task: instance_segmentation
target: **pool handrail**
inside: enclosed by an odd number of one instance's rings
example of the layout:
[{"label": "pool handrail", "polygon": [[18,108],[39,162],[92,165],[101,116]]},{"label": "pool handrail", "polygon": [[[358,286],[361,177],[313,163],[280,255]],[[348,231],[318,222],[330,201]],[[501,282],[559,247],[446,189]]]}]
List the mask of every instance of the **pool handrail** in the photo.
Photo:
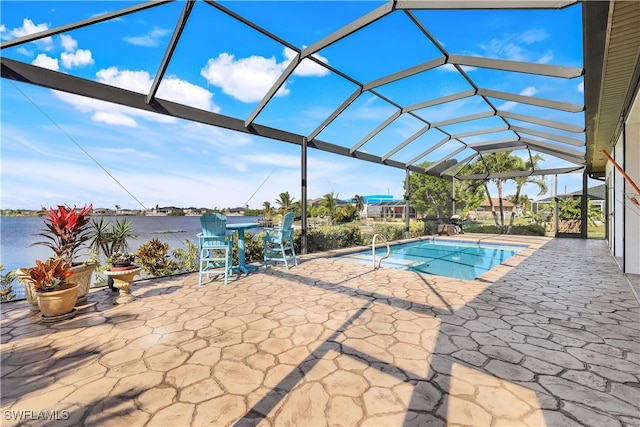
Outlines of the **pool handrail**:
[{"label": "pool handrail", "polygon": [[[378,268],[380,268],[382,261],[390,256],[390,247],[385,237],[379,234],[375,234],[372,239],[372,265],[374,270]],[[376,247],[375,244],[378,237],[382,239],[386,245],[387,251],[386,255],[385,255],[378,260],[378,264],[376,267],[376,250],[375,252]]]}]

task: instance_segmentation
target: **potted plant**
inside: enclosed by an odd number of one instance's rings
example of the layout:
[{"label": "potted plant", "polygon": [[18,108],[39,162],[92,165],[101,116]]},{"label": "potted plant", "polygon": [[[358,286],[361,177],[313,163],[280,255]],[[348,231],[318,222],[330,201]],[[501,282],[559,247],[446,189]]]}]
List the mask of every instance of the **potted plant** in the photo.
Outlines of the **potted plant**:
[{"label": "potted plant", "polygon": [[69,278],[74,274],[71,269],[71,265],[61,258],[51,258],[43,262],[36,259],[36,266],[31,268],[26,269],[26,273],[29,277],[37,296],[38,305],[43,317],[56,318],[74,313],[74,307],[77,301],[79,285],[69,282]]},{"label": "potted plant", "polygon": [[134,268],[138,268],[133,263],[135,259],[135,255],[131,253],[118,251],[108,258],[107,262],[112,267],[108,268],[112,271],[125,270]]},{"label": "potted plant", "polygon": [[[111,266],[115,254],[125,254],[128,247],[128,239],[135,237],[131,227],[132,223],[127,220],[116,220],[112,222],[105,221],[103,217],[98,221],[94,219],[91,221],[90,240],[90,248],[95,251],[98,255],[102,254],[107,263],[107,267]],[[118,291],[113,284],[113,278],[109,276],[107,280],[109,288],[113,291]]]},{"label": "potted plant", "polygon": [[60,205],[56,208],[42,208],[45,215],[45,224],[46,228],[36,235],[43,236],[46,240],[33,243],[32,245],[43,245],[52,249],[56,258],[62,259],[71,266],[71,270],[74,274],[68,281],[78,284],[78,302],[82,303],[86,301],[90,286],[93,272],[98,264],[94,262],[81,262],[77,261],[77,255],[80,250],[86,247],[90,236],[90,213],[92,209],[92,203],[78,210],[75,205],[71,207]]}]

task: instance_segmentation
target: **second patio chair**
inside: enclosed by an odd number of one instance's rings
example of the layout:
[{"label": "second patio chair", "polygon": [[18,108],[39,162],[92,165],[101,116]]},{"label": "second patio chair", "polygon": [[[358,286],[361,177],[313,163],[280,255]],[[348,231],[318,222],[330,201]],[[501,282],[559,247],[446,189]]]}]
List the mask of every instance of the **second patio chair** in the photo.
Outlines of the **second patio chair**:
[{"label": "second patio chair", "polygon": [[202,279],[205,274],[209,278],[211,274],[219,275],[224,274],[224,284],[228,284],[228,276],[232,268],[232,260],[233,238],[235,232],[226,230],[226,216],[218,213],[209,213],[201,216],[201,220],[202,232],[197,234],[198,238],[200,256],[199,261],[199,286],[202,286]]},{"label": "second patio chair", "polygon": [[[298,265],[295,253],[293,239],[294,232],[293,228],[294,216],[294,212],[285,213],[281,227],[265,228],[266,234],[263,238],[264,246],[264,265],[266,270],[268,261],[283,262],[287,270],[289,266],[288,258],[292,258],[295,265]],[[291,255],[286,255],[288,250]]]}]

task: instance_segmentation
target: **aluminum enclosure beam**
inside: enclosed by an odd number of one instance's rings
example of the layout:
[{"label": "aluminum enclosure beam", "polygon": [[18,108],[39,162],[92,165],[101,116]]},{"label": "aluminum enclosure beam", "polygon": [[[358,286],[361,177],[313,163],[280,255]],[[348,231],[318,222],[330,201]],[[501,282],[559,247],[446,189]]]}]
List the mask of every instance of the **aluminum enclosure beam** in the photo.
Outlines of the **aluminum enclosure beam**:
[{"label": "aluminum enclosure beam", "polygon": [[[301,145],[304,136],[281,130],[253,123],[250,127],[245,127],[243,121],[239,119],[156,98],[150,103],[146,103],[146,95],[84,79],[2,57],[0,61],[0,76],[10,80],[26,83],[113,103],[141,110],[215,126],[236,131],[294,144]],[[365,153],[350,153],[349,148],[317,140],[309,141],[308,146],[319,150],[380,164],[404,170],[408,168],[414,172],[425,173],[424,168],[416,167],[388,159],[384,161],[378,156]]]},{"label": "aluminum enclosure beam", "polygon": [[185,4],[177,23],[173,34],[159,67],[146,99],[148,104],[155,96],[178,42],[195,3],[195,0],[187,0]]}]

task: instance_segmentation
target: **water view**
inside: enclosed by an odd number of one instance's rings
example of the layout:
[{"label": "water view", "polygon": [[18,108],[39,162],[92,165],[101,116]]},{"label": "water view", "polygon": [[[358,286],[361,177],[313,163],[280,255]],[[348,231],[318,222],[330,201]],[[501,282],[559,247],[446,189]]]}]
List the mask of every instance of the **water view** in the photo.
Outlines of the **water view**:
[{"label": "water view", "polygon": [[[42,236],[36,236],[45,226],[43,217],[0,217],[1,244],[0,249],[0,262],[4,264],[5,272],[24,267],[35,265],[35,259],[44,260],[52,255],[52,251],[46,246],[38,245],[29,247],[32,243],[45,240]],[[196,235],[201,231],[199,216],[105,216],[107,222],[126,219],[132,223],[132,230],[137,237],[129,240],[129,250],[134,251],[141,245],[154,238],[169,244],[171,248],[184,248],[184,241],[188,239],[193,243],[197,243]],[[227,216],[228,223],[256,222],[259,217],[237,216]],[[81,259],[88,256],[88,252],[81,255]],[[257,228],[248,232],[257,232]],[[99,221],[100,217],[92,217]]]}]

